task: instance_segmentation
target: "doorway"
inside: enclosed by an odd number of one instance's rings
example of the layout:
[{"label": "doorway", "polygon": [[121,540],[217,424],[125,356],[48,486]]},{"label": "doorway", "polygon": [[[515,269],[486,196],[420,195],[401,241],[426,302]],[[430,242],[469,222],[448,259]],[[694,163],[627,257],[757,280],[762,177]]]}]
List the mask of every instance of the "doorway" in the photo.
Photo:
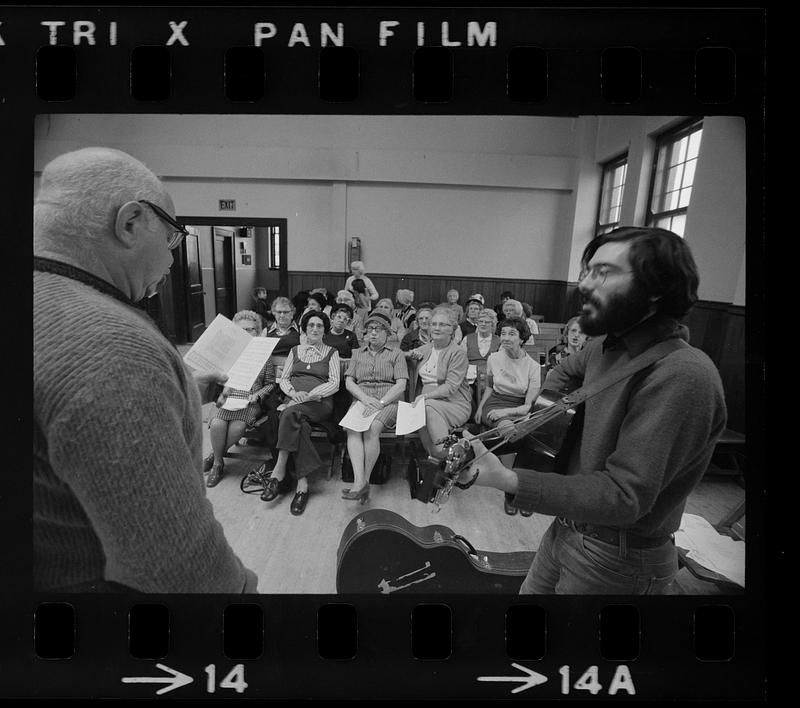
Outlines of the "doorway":
[{"label": "doorway", "polygon": [[186,226],[190,233],[175,253],[175,262],[167,282],[161,290],[170,294],[169,302],[162,301],[162,315],[171,338],[178,344],[195,341],[218,313],[230,318],[239,310],[253,308],[251,293],[255,287],[266,287],[269,298],[288,294],[287,231],[288,219],[197,217],[178,215],[177,219]]}]

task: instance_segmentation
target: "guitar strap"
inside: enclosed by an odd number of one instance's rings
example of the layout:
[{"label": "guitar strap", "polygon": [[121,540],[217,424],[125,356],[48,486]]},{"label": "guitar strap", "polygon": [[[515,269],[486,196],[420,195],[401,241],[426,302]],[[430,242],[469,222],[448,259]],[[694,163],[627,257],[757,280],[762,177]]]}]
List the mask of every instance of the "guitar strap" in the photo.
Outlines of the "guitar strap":
[{"label": "guitar strap", "polygon": [[686,342],[676,337],[663,341],[634,358],[611,376],[604,377],[595,382],[570,393],[567,397],[575,402],[569,408],[579,406],[575,412],[574,418],[567,430],[563,443],[559,449],[553,462],[553,471],[560,474],[565,474],[571,452],[582,433],[585,413],[585,406],[579,405],[591,397],[648,367],[670,353],[689,346]]},{"label": "guitar strap", "polygon": [[670,353],[690,347],[686,341],[673,337],[662,341],[635,357],[626,364],[615,371],[610,373],[587,385],[574,390],[565,396],[562,400],[569,408],[573,408],[577,405],[646,368]]}]

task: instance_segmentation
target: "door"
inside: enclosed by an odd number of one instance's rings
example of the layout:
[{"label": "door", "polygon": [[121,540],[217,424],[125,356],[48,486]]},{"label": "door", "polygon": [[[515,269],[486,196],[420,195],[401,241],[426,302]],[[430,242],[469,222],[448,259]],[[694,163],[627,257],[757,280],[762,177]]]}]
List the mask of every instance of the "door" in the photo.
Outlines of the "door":
[{"label": "door", "polygon": [[203,298],[202,272],[200,265],[199,238],[196,233],[189,233],[184,240],[186,264],[185,273],[185,286],[187,329],[189,341],[195,342],[205,329],[205,318]]},{"label": "door", "polygon": [[216,312],[231,319],[235,313],[236,303],[233,258],[234,229],[225,227],[213,227],[213,240]]}]

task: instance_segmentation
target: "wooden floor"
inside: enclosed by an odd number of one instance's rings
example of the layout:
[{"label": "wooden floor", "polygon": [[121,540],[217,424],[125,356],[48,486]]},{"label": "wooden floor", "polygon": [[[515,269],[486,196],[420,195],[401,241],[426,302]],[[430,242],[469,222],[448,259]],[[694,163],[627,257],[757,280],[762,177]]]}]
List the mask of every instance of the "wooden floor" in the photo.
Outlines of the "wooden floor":
[{"label": "wooden floor", "polygon": [[[415,526],[442,524],[468,539],[476,549],[500,552],[535,550],[553,517],[535,514],[531,518],[504,514],[502,492],[488,488],[474,487],[467,491],[455,490],[438,514],[433,512],[434,507],[411,499],[402,471],[403,465],[396,458],[392,478],[384,485],[372,485],[370,499],[365,507],[340,498],[341,489],[346,486],[340,479],[327,480],[324,475],[313,476],[309,482],[309,500],[305,513],[297,518],[289,513],[293,491],[267,504],[257,496],[240,492],[240,479],[258,463],[250,460],[226,459],[226,475],[216,487],[207,490],[209,499],[231,545],[245,565],[254,570],[259,577],[258,592],[268,594],[291,593],[334,594],[337,551],[343,530],[352,518],[366,508],[383,508],[399,513]],[[686,512],[704,516],[711,524],[717,524],[744,499],[744,489],[731,477],[711,477],[707,476],[687,501]],[[675,593],[708,595],[720,593],[716,585],[699,580],[682,568],[674,586]],[[210,449],[207,427],[204,436],[204,456]],[[203,409],[207,416],[210,406]]]}]

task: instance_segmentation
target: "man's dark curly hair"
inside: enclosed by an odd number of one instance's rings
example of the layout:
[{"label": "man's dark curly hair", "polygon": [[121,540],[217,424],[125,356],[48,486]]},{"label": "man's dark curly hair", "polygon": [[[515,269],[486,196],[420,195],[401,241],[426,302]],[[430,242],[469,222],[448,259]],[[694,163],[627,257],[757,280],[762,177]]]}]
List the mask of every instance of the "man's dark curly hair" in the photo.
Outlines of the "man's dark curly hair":
[{"label": "man's dark curly hair", "polygon": [[599,247],[610,242],[630,242],[629,257],[635,279],[648,295],[659,298],[655,304],[657,312],[679,319],[683,318],[698,300],[699,277],[696,264],[686,242],[673,232],[659,228],[625,226],[617,228],[591,241],[584,250],[581,262],[585,268]]}]

